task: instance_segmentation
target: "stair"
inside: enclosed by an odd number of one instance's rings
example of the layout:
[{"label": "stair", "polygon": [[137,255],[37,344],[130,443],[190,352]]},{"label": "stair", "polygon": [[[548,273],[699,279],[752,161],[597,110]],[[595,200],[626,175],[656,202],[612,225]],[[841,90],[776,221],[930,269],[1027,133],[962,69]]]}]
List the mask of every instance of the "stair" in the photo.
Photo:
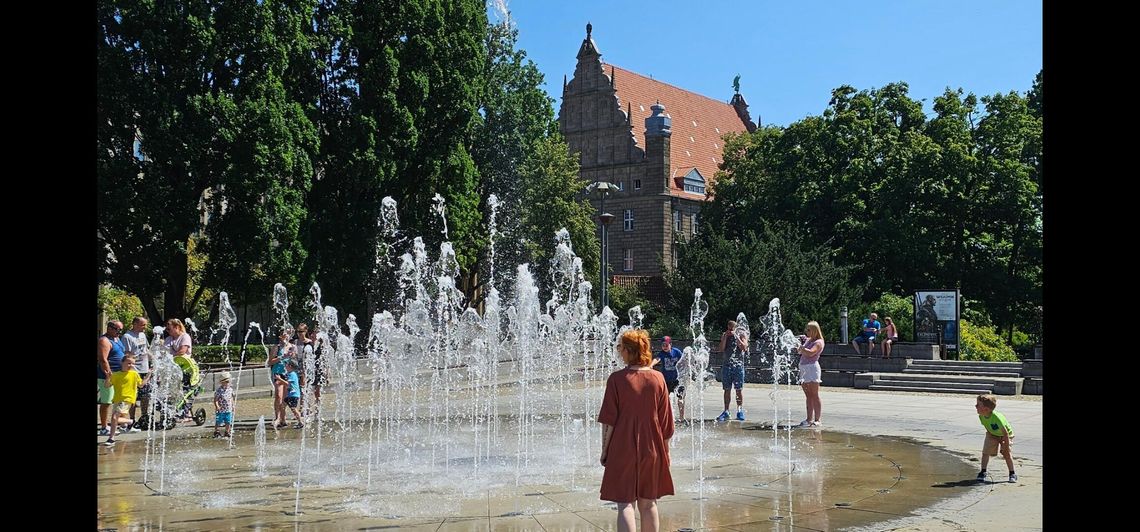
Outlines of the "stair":
[{"label": "stair", "polygon": [[1002,395],[1017,395],[1021,393],[1024,379],[1019,376],[970,375],[956,374],[947,372],[931,373],[906,372],[900,373],[863,373],[855,375],[854,387],[875,390],[931,392],[972,394],[991,393]]}]

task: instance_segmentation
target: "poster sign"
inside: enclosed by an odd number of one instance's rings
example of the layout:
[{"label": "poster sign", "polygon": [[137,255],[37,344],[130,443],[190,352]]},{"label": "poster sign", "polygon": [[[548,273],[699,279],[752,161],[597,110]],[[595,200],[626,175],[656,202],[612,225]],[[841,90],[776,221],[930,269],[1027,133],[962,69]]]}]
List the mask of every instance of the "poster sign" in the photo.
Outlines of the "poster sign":
[{"label": "poster sign", "polygon": [[957,351],[959,342],[960,294],[958,290],[921,290],[915,292],[915,341],[920,343],[945,344],[948,350]]}]

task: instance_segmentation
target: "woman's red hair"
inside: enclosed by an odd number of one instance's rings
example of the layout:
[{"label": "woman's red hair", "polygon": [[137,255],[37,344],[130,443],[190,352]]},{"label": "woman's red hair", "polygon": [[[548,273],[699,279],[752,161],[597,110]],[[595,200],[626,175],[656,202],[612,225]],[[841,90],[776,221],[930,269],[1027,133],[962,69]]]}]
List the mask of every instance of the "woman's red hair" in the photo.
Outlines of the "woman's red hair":
[{"label": "woman's red hair", "polygon": [[626,363],[630,365],[634,365],[649,366],[652,361],[652,353],[650,349],[650,342],[648,334],[645,330],[639,329],[632,329],[625,332],[620,338],[619,347],[623,348],[621,352],[623,358]]}]

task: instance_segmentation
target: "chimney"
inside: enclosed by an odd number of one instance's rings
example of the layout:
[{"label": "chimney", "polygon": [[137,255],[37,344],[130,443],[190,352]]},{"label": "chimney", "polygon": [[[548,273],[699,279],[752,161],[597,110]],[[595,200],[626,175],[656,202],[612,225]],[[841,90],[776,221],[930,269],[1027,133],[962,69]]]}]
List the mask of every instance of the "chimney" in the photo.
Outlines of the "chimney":
[{"label": "chimney", "polygon": [[645,119],[645,153],[647,164],[647,185],[651,186],[655,183],[662,183],[664,188],[660,190],[646,190],[650,193],[657,192],[667,193],[670,189],[670,174],[671,117],[665,113],[665,107],[658,102],[651,107],[652,115]]}]

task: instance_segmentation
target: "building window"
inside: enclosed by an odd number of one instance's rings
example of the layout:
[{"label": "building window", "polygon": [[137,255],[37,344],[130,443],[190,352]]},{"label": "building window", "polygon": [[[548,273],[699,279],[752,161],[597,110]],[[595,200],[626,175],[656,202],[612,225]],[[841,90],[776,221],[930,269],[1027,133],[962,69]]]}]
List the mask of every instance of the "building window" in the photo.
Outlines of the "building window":
[{"label": "building window", "polygon": [[634,186],[635,190],[639,190],[642,188],[642,184],[641,179],[635,179],[634,182]]},{"label": "building window", "polygon": [[619,191],[624,191],[624,181],[622,180],[616,182],[617,187]]},{"label": "building window", "polygon": [[634,220],[633,209],[626,209],[624,212],[624,228],[623,226],[624,231],[632,231],[633,229]]},{"label": "building window", "polygon": [[705,194],[705,180],[698,170],[694,168],[683,179],[683,185],[686,192]]},{"label": "building window", "polygon": [[671,247],[672,262],[672,266],[675,270],[678,266],[678,250],[679,246],[675,241]]},{"label": "building window", "polygon": [[673,219],[674,231],[679,234],[682,232],[682,213],[678,210],[673,210]]},{"label": "building window", "polygon": [[623,267],[623,271],[629,272],[633,272],[633,260],[632,249],[625,249],[624,252]]},{"label": "building window", "polygon": [[698,234],[698,214],[694,212],[691,216],[691,234],[694,236]]}]

